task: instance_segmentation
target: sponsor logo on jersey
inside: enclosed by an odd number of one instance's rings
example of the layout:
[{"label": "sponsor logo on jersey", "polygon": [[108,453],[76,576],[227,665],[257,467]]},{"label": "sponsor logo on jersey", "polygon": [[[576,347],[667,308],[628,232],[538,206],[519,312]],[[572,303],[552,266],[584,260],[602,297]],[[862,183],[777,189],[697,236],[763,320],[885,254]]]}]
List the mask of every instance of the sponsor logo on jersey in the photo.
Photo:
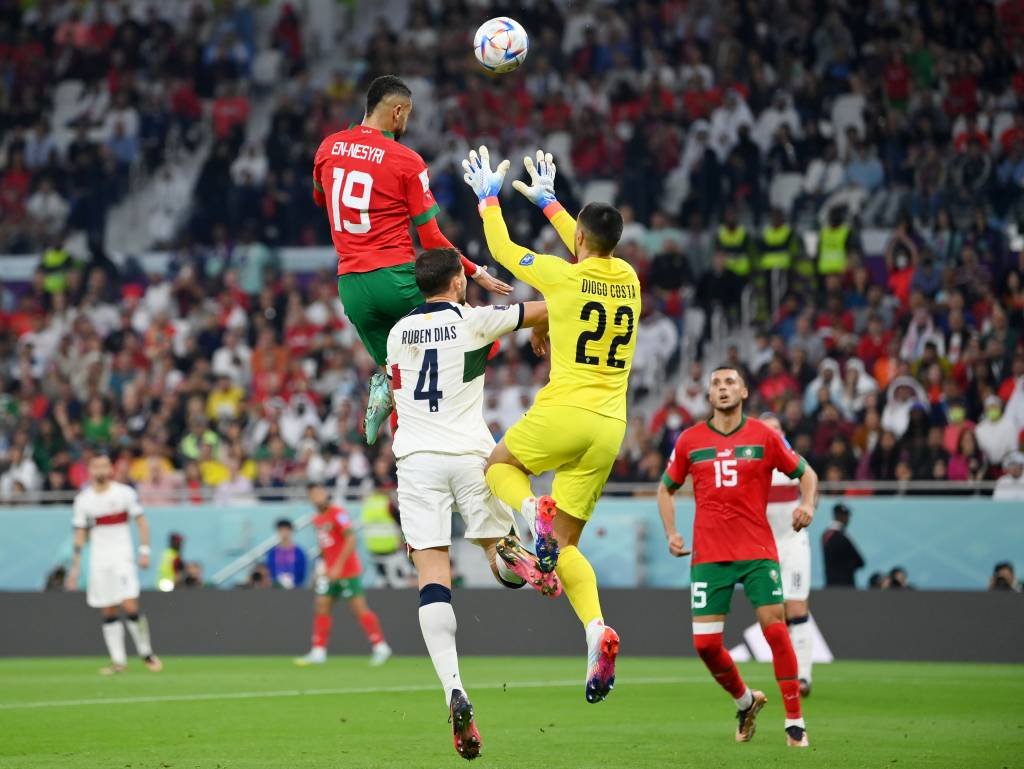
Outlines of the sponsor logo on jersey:
[{"label": "sponsor logo on jersey", "polygon": [[732,454],[732,449],[725,449],[718,452],[717,456],[721,458],[729,458]]},{"label": "sponsor logo on jersey", "polygon": [[530,253],[525,253],[518,263],[522,266],[529,266],[533,264],[535,259],[535,255]]}]

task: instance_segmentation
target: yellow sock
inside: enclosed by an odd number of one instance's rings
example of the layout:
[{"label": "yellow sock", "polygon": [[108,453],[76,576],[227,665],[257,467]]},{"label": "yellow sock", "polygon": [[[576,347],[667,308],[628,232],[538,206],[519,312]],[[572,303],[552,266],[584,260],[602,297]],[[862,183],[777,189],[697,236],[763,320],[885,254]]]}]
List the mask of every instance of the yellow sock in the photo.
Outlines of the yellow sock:
[{"label": "yellow sock", "polygon": [[562,583],[565,593],[585,628],[594,620],[603,618],[598,593],[596,575],[590,563],[575,546],[568,546],[560,549],[556,572]]},{"label": "yellow sock", "polygon": [[486,481],[493,493],[503,502],[512,507],[514,511],[519,512],[527,499],[533,496],[529,478],[521,469],[509,464],[499,463],[491,466],[486,472]]}]

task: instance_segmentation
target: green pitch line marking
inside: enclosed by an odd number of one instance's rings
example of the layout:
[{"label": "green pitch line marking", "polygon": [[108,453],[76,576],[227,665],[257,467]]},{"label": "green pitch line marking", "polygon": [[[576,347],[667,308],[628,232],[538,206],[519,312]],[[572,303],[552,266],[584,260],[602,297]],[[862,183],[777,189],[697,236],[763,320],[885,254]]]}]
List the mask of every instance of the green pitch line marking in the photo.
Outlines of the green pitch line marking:
[{"label": "green pitch line marking", "polygon": [[[67,700],[47,700],[16,703],[0,703],[0,710],[13,710],[106,705],[225,700],[234,700],[317,696],[431,692],[440,689],[440,684],[422,685],[315,689],[299,689],[233,692],[98,698]],[[499,683],[473,684],[469,690],[488,690],[583,686],[583,680],[514,681]],[[706,682],[710,676],[631,678],[620,682],[620,686],[643,685],[667,685]]]}]

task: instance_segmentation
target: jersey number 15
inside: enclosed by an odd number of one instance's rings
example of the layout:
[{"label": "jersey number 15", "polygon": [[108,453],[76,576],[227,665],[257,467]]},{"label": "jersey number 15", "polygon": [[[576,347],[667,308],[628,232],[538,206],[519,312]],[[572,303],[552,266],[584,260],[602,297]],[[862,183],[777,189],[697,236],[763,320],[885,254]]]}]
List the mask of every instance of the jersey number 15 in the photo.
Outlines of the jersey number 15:
[{"label": "jersey number 15", "polygon": [[[361,171],[346,171],[335,166],[332,170],[331,199],[333,229],[340,232],[344,230],[352,234],[366,234],[371,228],[369,208],[373,179],[368,173]],[[341,220],[341,204],[359,215],[359,222]],[[360,191],[357,196],[356,192],[357,186]]]}]

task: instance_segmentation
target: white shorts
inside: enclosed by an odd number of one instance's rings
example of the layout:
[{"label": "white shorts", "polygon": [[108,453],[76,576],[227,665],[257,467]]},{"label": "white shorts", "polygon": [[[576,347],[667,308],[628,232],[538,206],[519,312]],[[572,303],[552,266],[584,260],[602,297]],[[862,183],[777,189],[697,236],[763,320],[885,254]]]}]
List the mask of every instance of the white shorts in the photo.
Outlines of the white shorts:
[{"label": "white shorts", "polygon": [[512,510],[493,495],[486,483],[484,474],[486,458],[474,455],[454,455],[418,451],[397,460],[398,489],[397,493],[403,535],[412,550],[451,546],[452,511],[458,509],[466,525],[465,539],[500,538],[510,533],[514,525]]},{"label": "white shorts", "polygon": [[94,558],[90,564],[86,598],[88,606],[96,608],[116,606],[126,600],[138,598],[140,593],[139,580],[136,565],[131,559],[101,560]]},{"label": "white shorts", "polygon": [[791,530],[780,536],[776,536],[776,544],[780,561],[784,600],[806,601],[809,595],[811,578],[811,551],[808,533],[805,529],[797,532]]}]

